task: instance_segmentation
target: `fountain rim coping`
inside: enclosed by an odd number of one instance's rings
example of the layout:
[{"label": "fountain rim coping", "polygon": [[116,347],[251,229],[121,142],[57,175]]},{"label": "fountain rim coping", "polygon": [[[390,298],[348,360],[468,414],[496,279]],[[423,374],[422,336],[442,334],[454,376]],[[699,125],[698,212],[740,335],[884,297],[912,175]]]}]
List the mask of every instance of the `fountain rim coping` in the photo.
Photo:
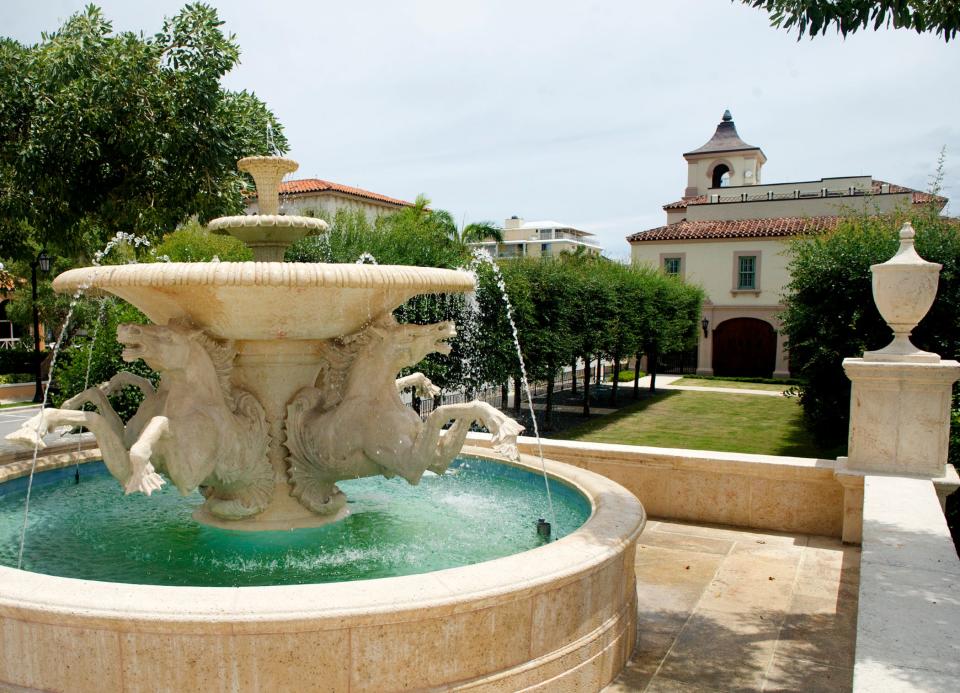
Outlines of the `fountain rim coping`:
[{"label": "fountain rim coping", "polygon": [[222,236],[228,229],[237,228],[274,228],[279,229],[288,228],[292,230],[302,229],[319,230],[329,230],[329,224],[321,218],[290,215],[237,215],[217,218],[209,222],[207,228],[212,232]]},{"label": "fountain rim coping", "polygon": [[381,265],[334,263],[248,262],[148,263],[84,267],[67,270],[53,280],[53,289],[61,293],[98,288],[129,287],[203,286],[222,287],[266,286],[271,287],[320,287],[354,289],[416,289],[424,293],[453,291],[464,292],[475,290],[475,278],[471,273],[461,270],[400,265]]},{"label": "fountain rim coping", "polygon": [[[567,464],[545,459],[549,477],[570,484],[591,501],[591,517],[573,533],[547,545],[494,560],[427,573],[345,582],[249,587],[162,586],[105,582],[53,576],[0,566],[0,614],[16,618],[18,612],[30,612],[29,620],[61,625],[110,623],[125,631],[196,629],[199,624],[245,624],[245,632],[275,629],[279,621],[294,629],[315,630],[319,621],[329,621],[331,629],[349,618],[352,625],[383,623],[384,614],[401,621],[425,610],[471,611],[504,598],[516,599],[528,593],[555,589],[617,556],[636,540],[646,523],[645,511],[637,498],[622,486],[598,474]],[[484,448],[464,447],[462,454],[480,457],[542,473],[539,458],[524,454],[516,464]],[[314,607],[310,604],[336,605]]]}]

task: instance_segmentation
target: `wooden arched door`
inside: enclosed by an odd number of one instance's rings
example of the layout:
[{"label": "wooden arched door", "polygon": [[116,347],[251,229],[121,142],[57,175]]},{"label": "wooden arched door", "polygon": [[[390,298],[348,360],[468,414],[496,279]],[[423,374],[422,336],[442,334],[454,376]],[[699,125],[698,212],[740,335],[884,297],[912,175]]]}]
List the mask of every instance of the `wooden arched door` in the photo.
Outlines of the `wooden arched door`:
[{"label": "wooden arched door", "polygon": [[775,367],[776,357],[776,333],[770,324],[762,320],[751,318],[733,318],[720,323],[713,331],[713,370],[715,376],[771,377]]}]

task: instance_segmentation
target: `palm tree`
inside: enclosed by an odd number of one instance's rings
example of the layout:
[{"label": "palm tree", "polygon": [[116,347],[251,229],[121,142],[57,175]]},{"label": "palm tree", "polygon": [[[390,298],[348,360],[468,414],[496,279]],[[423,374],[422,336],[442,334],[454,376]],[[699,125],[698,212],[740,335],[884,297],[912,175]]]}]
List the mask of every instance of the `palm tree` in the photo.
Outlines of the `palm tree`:
[{"label": "palm tree", "polygon": [[498,243],[504,242],[503,229],[490,221],[482,221],[478,222],[474,222],[462,227],[459,232],[455,232],[454,239],[461,243],[465,244],[481,242],[491,239]]},{"label": "palm tree", "polygon": [[464,246],[471,243],[481,242],[490,239],[500,243],[504,241],[503,230],[491,221],[474,222],[458,228],[451,214],[447,210],[430,208],[431,200],[421,193],[412,205],[406,207],[395,214],[396,220],[402,223],[409,221],[416,227],[436,229],[455,243]]}]

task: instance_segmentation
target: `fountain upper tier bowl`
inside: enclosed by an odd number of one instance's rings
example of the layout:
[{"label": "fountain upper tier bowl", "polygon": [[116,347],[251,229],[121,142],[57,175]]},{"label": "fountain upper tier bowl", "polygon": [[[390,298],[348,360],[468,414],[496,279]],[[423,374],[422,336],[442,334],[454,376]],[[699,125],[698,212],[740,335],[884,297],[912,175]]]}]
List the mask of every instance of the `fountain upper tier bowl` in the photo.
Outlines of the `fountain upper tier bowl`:
[{"label": "fountain upper tier bowl", "polygon": [[174,319],[187,319],[221,338],[241,340],[327,339],[356,332],[373,318],[395,308],[418,294],[473,291],[475,284],[474,276],[464,271],[404,266],[304,263],[221,262],[217,263],[163,263],[91,267],[69,270],[54,279],[54,290],[64,293],[79,290],[113,294],[137,306],[152,322],[163,325]]}]

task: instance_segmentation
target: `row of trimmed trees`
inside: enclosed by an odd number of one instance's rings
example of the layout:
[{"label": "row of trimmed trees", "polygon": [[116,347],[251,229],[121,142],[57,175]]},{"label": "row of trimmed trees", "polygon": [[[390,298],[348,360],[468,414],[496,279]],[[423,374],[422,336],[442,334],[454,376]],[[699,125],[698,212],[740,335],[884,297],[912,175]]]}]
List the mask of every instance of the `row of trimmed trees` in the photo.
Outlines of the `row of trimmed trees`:
[{"label": "row of trimmed trees", "polygon": [[[567,365],[576,372],[577,361],[584,363],[583,414],[589,416],[591,396],[591,361],[607,358],[614,364],[610,401],[614,405],[618,396],[621,364],[627,359],[647,354],[649,363],[656,364],[659,355],[687,350],[696,343],[696,332],[703,296],[702,290],[649,268],[624,265],[596,256],[561,256],[555,259],[521,259],[503,263],[502,270],[507,290],[513,305],[520,346],[531,379],[546,382],[544,425],[550,427],[553,410],[554,380]],[[639,368],[634,368],[633,397],[639,394]]]}]

